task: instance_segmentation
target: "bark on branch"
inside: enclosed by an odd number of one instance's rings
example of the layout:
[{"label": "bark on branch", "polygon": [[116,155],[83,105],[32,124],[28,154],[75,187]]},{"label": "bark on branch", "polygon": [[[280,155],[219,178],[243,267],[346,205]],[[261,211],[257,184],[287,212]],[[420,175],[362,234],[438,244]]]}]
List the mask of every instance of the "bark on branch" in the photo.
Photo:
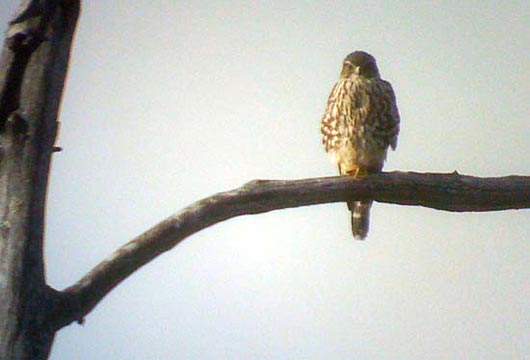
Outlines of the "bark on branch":
[{"label": "bark on branch", "polygon": [[71,47],[80,7],[80,0],[25,0],[9,24],[0,56],[0,359],[47,359],[56,332],[49,326],[48,309],[54,298],[45,283],[43,253],[44,228],[46,193],[50,161],[58,126],[57,117],[66,75]]},{"label": "bark on branch", "polygon": [[513,176],[494,178],[480,178],[461,175],[457,173],[448,174],[412,173],[394,172],[373,175],[361,180],[354,180],[348,177],[330,177],[288,181],[272,180],[254,180],[237,189],[217,194],[196,202],[158,224],[123,246],[98,265],[74,285],[57,294],[61,300],[56,307],[57,328],[63,327],[76,320],[80,321],[115,287],[132,273],[162,253],[169,250],[191,235],[214,224],[237,216],[262,213],[280,209],[344,201],[354,199],[373,199],[380,202],[407,205],[414,205],[455,212],[478,211],[492,211],[510,209],[530,208],[530,176]]}]

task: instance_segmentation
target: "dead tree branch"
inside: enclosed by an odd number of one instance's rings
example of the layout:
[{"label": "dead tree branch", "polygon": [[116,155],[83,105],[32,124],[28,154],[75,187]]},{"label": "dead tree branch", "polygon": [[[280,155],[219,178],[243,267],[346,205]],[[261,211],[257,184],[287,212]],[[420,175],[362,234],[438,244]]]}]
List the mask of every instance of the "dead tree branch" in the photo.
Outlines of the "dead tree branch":
[{"label": "dead tree branch", "polygon": [[380,202],[404,205],[414,205],[455,212],[478,211],[491,211],[513,209],[530,208],[530,177],[514,176],[495,178],[480,178],[456,174],[430,174],[394,172],[374,175],[361,180],[353,180],[347,177],[329,177],[289,181],[271,180],[259,180],[253,181],[237,189],[217,194],[194,203],[145,232],[123,246],[98,265],[74,285],[57,294],[61,299],[57,308],[57,329],[76,320],[80,321],[115,287],[132,273],[162,253],[171,249],[189,236],[216,223],[238,216],[262,213],[287,208],[345,201],[349,199],[373,199]]},{"label": "dead tree branch", "polygon": [[52,295],[45,283],[43,252],[45,209],[49,168],[58,126],[57,117],[67,71],[71,47],[80,8],[80,0],[25,0],[9,24],[0,58],[0,359],[47,359],[55,334],[48,320],[48,307]]}]

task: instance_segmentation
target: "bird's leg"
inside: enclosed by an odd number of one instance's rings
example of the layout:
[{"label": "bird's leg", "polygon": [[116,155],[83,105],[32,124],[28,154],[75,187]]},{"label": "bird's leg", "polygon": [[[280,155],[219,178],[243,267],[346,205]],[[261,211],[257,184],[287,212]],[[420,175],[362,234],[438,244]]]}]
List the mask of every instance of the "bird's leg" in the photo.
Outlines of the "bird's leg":
[{"label": "bird's leg", "polygon": [[356,167],[354,171],[353,172],[353,176],[356,178],[361,178],[365,177],[369,175],[369,171],[367,168],[361,167]]}]

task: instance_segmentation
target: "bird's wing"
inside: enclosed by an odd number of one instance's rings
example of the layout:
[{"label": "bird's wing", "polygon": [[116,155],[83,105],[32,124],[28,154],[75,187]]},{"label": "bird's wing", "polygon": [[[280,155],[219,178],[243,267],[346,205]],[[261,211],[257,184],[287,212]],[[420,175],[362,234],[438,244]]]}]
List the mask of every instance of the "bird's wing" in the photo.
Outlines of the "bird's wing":
[{"label": "bird's wing", "polygon": [[397,140],[400,128],[400,118],[399,111],[397,105],[395,94],[392,87],[390,83],[386,81],[382,81],[383,88],[382,92],[386,102],[389,104],[388,115],[385,117],[388,134],[388,143],[394,151],[397,146]]}]

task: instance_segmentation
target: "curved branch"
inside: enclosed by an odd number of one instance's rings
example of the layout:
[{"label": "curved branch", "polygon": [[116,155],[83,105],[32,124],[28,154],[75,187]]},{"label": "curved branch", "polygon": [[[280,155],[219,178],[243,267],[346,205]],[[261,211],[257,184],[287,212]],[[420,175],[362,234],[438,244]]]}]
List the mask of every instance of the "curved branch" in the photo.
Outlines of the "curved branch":
[{"label": "curved branch", "polygon": [[74,285],[57,294],[61,299],[57,307],[57,329],[76,320],[80,321],[116,286],[131,274],[160,254],[171,249],[190,235],[214,224],[240,215],[255,214],[286,208],[338,202],[354,199],[373,199],[380,202],[408,205],[417,205],[442,210],[459,212],[470,211],[490,211],[510,209],[530,208],[530,177],[514,176],[495,178],[480,178],[456,174],[429,174],[394,172],[372,175],[363,179],[352,180],[348,177],[333,177],[286,181],[274,180],[254,180],[237,189],[210,196],[191,205],[163,221],[123,246],[98,265]]}]

